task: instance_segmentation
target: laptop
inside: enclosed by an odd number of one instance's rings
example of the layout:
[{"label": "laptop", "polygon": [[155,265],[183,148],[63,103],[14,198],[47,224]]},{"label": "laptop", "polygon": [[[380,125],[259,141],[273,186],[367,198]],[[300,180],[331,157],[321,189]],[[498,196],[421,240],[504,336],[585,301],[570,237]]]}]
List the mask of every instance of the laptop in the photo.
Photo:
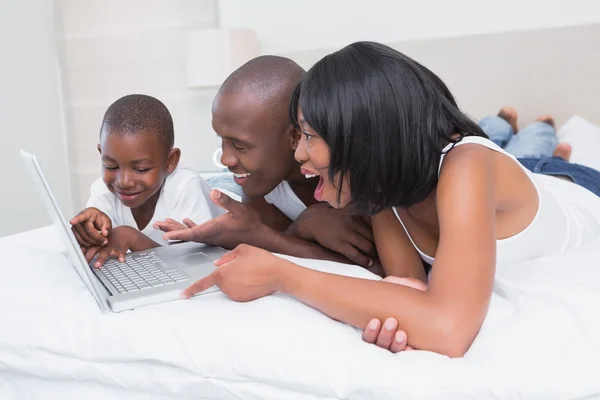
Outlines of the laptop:
[{"label": "laptop", "polygon": [[[94,260],[88,264],[72,231],[69,222],[64,218],[43,172],[35,156],[21,150],[21,155],[59,235],[65,246],[69,260],[101,308],[105,312],[119,312],[162,302],[181,299],[180,295],[183,289],[214,271],[213,261],[225,254],[226,250],[219,247],[190,242],[169,245],[143,251],[127,253],[124,264],[113,257],[109,258],[101,268],[92,267]],[[218,287],[214,286],[201,293],[202,294],[218,291]]]}]

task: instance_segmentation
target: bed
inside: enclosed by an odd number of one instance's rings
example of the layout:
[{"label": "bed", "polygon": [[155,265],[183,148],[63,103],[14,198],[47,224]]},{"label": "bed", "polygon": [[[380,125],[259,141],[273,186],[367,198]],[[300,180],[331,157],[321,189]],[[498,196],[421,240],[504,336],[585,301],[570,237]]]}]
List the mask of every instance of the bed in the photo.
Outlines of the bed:
[{"label": "bed", "polygon": [[[403,398],[518,399],[579,399],[600,397],[600,313],[600,239],[576,251],[556,257],[511,266],[498,271],[488,317],[472,348],[463,359],[452,359],[420,350],[395,355],[360,341],[361,331],[332,320],[280,293],[251,303],[233,303],[220,292],[116,314],[103,314],[68,261],[51,226],[0,239],[0,251],[4,256],[0,286],[0,399],[74,398],[107,399],[392,399]],[[293,259],[306,267],[369,279],[378,279],[362,268],[333,263]]]},{"label": "bed", "polygon": [[[393,354],[361,341],[361,331],[333,320],[281,293],[250,303],[233,303],[219,292],[185,301],[165,303],[118,314],[103,314],[68,261],[52,227],[45,227],[0,239],[0,368],[0,399],[62,399],[66,398],[107,399],[394,399],[403,398],[442,399],[600,399],[600,238],[569,253],[498,269],[488,315],[479,335],[464,359],[451,359],[430,352],[418,351]],[[516,49],[523,52],[522,65],[532,65],[537,52],[528,53],[516,44],[538,44],[542,38],[557,39],[555,49],[573,55],[569,40],[599,41],[600,25],[582,27],[429,41],[421,48],[417,42],[395,45],[424,53],[444,50],[447,62],[458,62],[468,49],[481,52],[486,42],[495,44],[495,56],[502,58]],[[600,143],[598,104],[591,106],[599,91],[582,84],[568,85],[576,79],[570,66],[557,61],[555,67],[569,75],[567,87],[580,88],[581,96],[555,96],[561,140],[574,144],[573,161],[595,166]],[[379,279],[362,268],[334,263],[289,258],[310,268],[368,279]],[[581,81],[600,68],[600,56],[579,42],[579,54],[586,64]],[[488,90],[485,102],[500,104],[512,101],[502,90],[492,96]],[[539,97],[526,87],[518,101],[524,104]],[[456,97],[464,104],[476,98],[463,92]],[[315,52],[294,56],[309,63]],[[530,105],[525,115],[537,113],[537,106]],[[446,69],[452,87],[459,84]],[[474,113],[483,113],[481,106]]]}]

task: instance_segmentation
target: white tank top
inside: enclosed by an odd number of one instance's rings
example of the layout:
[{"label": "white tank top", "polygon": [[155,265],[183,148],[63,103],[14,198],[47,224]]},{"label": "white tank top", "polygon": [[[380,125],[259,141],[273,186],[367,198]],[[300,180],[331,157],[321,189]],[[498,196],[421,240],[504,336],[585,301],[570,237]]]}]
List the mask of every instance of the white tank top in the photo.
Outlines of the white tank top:
[{"label": "white tank top", "polygon": [[295,221],[300,214],[307,208],[305,204],[296,195],[287,181],[282,181],[275,189],[264,197],[268,204],[272,204],[276,207],[292,221]]},{"label": "white tank top", "polygon": [[[583,245],[596,237],[600,236],[600,198],[590,191],[574,183],[550,176],[532,173],[521,165],[516,158],[508,153],[491,141],[482,137],[468,136],[453,145],[478,144],[506,155],[512,159],[525,171],[532,181],[538,193],[539,203],[538,210],[533,220],[523,231],[509,238],[497,240],[497,267],[561,252]],[[415,244],[394,206],[393,211],[405,230],[411,242],[423,260],[429,264],[433,264],[435,257],[423,253]],[[446,153],[450,150],[453,144],[449,144],[443,150],[438,171],[438,176]]]}]

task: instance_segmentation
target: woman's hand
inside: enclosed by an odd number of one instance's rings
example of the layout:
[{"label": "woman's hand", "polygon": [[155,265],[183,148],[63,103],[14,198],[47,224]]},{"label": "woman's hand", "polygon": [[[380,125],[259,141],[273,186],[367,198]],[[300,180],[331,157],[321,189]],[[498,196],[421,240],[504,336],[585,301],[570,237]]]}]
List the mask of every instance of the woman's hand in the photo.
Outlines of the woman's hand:
[{"label": "woman's hand", "polygon": [[[382,348],[387,349],[394,353],[400,352],[406,350],[413,350],[413,348],[407,345],[407,336],[404,331],[398,328],[398,321],[393,318],[387,318],[382,326],[380,319],[372,319],[363,332],[363,340],[369,343],[374,344]],[[383,279],[383,281],[402,285],[425,291],[427,290],[427,285],[418,279],[414,278],[401,278],[391,276]]]},{"label": "woman's hand", "polygon": [[270,295],[278,290],[278,272],[288,261],[278,257],[267,251],[248,245],[241,245],[214,262],[218,267],[213,273],[190,286],[182,293],[182,297],[189,298],[215,285],[232,300],[240,302],[247,302]]}]

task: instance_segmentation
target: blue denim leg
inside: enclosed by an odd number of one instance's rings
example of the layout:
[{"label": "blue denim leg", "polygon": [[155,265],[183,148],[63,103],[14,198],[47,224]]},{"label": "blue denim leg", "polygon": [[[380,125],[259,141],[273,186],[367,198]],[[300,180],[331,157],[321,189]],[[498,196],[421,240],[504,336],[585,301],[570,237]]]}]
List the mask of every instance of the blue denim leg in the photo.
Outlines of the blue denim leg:
[{"label": "blue denim leg", "polygon": [[223,189],[233,193],[241,197],[242,197],[243,193],[242,187],[235,182],[232,174],[223,173],[224,174],[212,177],[206,180],[211,188],[216,189]]},{"label": "blue denim leg", "polygon": [[518,161],[527,169],[535,173],[558,176],[567,176],[575,183],[589,190],[600,197],[600,171],[578,164],[570,163],[558,157],[546,157],[544,158],[519,158]]},{"label": "blue denim leg", "polygon": [[548,124],[543,122],[535,122],[530,124],[513,136],[504,149],[509,153],[518,158],[540,158],[551,157],[558,143],[555,128]]},{"label": "blue denim leg", "polygon": [[480,120],[479,124],[483,131],[488,135],[489,139],[501,147],[504,148],[514,135],[511,125],[504,119],[498,116],[487,116]]}]

